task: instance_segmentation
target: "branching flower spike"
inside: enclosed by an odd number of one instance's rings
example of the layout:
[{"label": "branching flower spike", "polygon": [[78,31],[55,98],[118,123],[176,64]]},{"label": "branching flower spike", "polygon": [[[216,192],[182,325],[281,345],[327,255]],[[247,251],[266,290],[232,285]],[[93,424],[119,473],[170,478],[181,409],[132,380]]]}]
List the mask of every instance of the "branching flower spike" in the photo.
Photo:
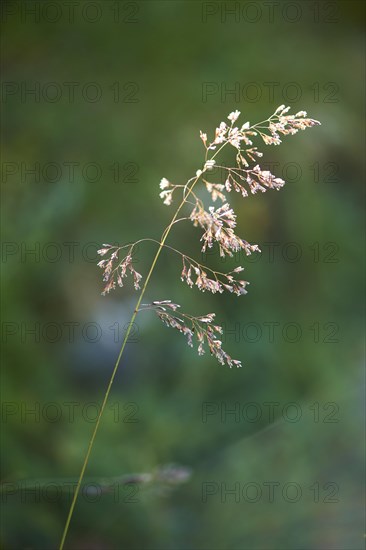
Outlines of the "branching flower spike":
[{"label": "branching flower spike", "polygon": [[[197,170],[196,175],[183,184],[174,184],[165,177],[160,180],[160,195],[165,205],[170,206],[179,192],[182,196],[181,202],[172,220],[159,241],[152,239],[142,239],[134,243],[119,247],[106,244],[98,253],[104,257],[98,264],[104,271],[103,279],[106,284],[102,294],[107,294],[118,285],[123,287],[123,278],[127,277],[128,273],[132,274],[135,290],[140,289],[141,274],[137,272],[133,266],[133,250],[138,243],[147,240],[157,243],[159,247],[152,270],[163,246],[181,257],[183,265],[181,279],[191,287],[195,286],[203,292],[207,290],[213,293],[228,291],[239,296],[246,294],[247,281],[236,277],[244,269],[240,266],[227,273],[221,273],[201,264],[184,253],[166,244],[166,240],[174,223],[186,220],[192,221],[194,226],[203,229],[201,240],[203,252],[217,244],[221,257],[232,256],[236,252],[243,250],[247,256],[260,250],[258,245],[250,243],[235,234],[236,216],[227,199],[227,194],[233,191],[239,193],[244,197],[271,189],[280,190],[286,182],[266,170],[262,170],[257,160],[264,155],[253,143],[254,139],[262,140],[265,145],[280,145],[282,135],[292,135],[300,131],[321,123],[308,117],[306,111],[300,111],[294,115],[287,114],[290,108],[282,105],[266,120],[252,125],[248,121],[240,126],[234,126],[240,115],[238,109],[228,115],[229,124],[222,121],[216,129],[213,140],[209,141],[206,133],[200,132],[200,136],[206,151],[203,167]],[[221,347],[222,343],[218,336],[222,331],[221,327],[212,324],[215,314],[210,314],[199,317],[181,313],[175,316],[175,311],[179,306],[168,300],[164,300],[136,308],[135,314],[142,310],[153,309],[166,326],[176,329],[187,337],[188,344],[192,347],[194,334],[198,343],[198,354],[203,355],[205,342],[211,354],[222,364],[241,366],[241,361],[233,360]],[[231,167],[217,165],[217,156],[227,144],[235,150],[235,165]],[[194,189],[200,179],[212,202],[221,201],[221,206],[209,205],[207,208]],[[219,167],[224,175],[223,181],[210,181],[209,173]],[[188,211],[187,215],[179,219],[176,218],[184,205]],[[141,299],[151,274],[151,270],[141,293]]]},{"label": "branching flower spike", "polygon": [[[230,256],[242,249],[247,255],[260,251],[258,245],[251,244],[236,234],[236,216],[226,197],[232,192],[238,193],[243,197],[270,189],[280,190],[286,182],[260,167],[260,158],[264,155],[252,141],[257,140],[265,145],[279,145],[282,137],[319,124],[316,120],[309,118],[304,110],[292,115],[287,114],[290,108],[282,105],[266,120],[252,125],[248,121],[240,126],[236,124],[240,114],[238,110],[229,114],[228,121],[219,123],[211,142],[205,132],[199,134],[206,152],[200,169],[184,184],[174,184],[165,177],[160,180],[160,197],[165,205],[170,206],[180,194],[180,200],[171,221],[159,240],[147,238],[122,246],[104,245],[98,252],[102,258],[97,265],[103,269],[104,295],[119,286],[123,286],[125,277],[132,276],[134,287],[140,293],[104,396],[72,500],[59,548],[63,549],[71,520],[94,442],[125,347],[135,319],[139,312],[152,309],[165,325],[178,331],[186,337],[188,345],[192,347],[196,341],[199,356],[205,353],[205,347],[223,365],[241,367],[241,362],[232,358],[222,348],[222,328],[214,323],[215,313],[195,316],[180,312],[180,306],[168,300],[158,301],[143,305],[141,303],[163,247],[182,258],[181,280],[191,287],[196,287],[203,292],[222,293],[226,291],[239,296],[246,294],[247,281],[241,279],[239,273],[244,270],[240,266],[227,273],[222,273],[203,265],[166,242],[174,225],[179,222],[188,221],[201,230],[202,252],[217,244],[221,257]],[[136,245],[143,241],[150,241],[158,247],[145,279],[134,269],[134,252]],[[235,162],[232,167],[220,166],[218,162],[219,153],[226,147],[234,148]],[[206,191],[211,204],[206,206],[195,192],[199,182]],[[224,176],[221,181],[213,181],[216,167]],[[184,208],[186,213],[178,217]]]}]

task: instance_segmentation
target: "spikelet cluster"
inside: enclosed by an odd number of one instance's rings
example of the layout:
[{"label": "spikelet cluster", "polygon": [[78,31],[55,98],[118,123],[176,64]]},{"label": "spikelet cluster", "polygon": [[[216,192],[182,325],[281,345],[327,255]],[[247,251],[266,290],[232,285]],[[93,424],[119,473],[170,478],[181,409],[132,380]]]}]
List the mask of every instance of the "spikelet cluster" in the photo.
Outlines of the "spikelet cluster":
[{"label": "spikelet cluster", "polygon": [[121,247],[113,246],[108,244],[104,244],[102,249],[98,250],[98,254],[101,256],[109,256],[98,262],[98,266],[103,269],[103,280],[106,284],[102,294],[104,295],[108,294],[111,290],[115,289],[116,285],[123,287],[123,279],[130,273],[133,277],[135,291],[136,290],[140,289],[140,282],[142,278],[141,274],[137,272],[133,266],[133,258],[130,251],[121,261],[118,256],[121,249]]},{"label": "spikelet cluster", "polygon": [[[234,274],[239,273],[245,269],[240,266],[237,267],[228,273],[221,273],[217,271],[206,268],[207,271],[197,262],[183,256],[183,268],[181,274],[181,280],[186,282],[191,289],[195,285],[203,292],[206,290],[214,294],[217,292],[222,293],[226,290],[239,296],[248,292],[244,289],[250,282],[240,279],[236,279]],[[211,274],[211,278],[207,273],[208,270]]]},{"label": "spikelet cluster", "polygon": [[157,315],[166,326],[177,330],[186,336],[188,345],[193,348],[195,339],[197,346],[198,354],[202,356],[205,352],[205,344],[208,347],[210,354],[216,358],[220,364],[226,364],[231,368],[232,366],[241,367],[241,362],[230,357],[222,348],[222,342],[219,336],[224,332],[221,326],[214,324],[215,313],[211,313],[201,316],[196,317],[182,313],[175,313],[180,306],[168,300],[163,301],[155,301],[151,304],[144,305],[141,309],[154,309]]}]

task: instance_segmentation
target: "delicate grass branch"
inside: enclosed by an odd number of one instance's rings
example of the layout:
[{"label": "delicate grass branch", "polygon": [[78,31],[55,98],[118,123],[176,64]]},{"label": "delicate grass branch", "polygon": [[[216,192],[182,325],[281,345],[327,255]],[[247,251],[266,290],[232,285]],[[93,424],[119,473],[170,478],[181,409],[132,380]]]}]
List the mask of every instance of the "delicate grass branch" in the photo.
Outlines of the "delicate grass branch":
[{"label": "delicate grass branch", "polygon": [[[206,267],[166,243],[173,225],[181,221],[190,220],[203,231],[201,238],[203,252],[217,244],[222,257],[230,256],[243,249],[247,255],[260,251],[258,245],[253,245],[235,234],[236,216],[225,195],[233,190],[247,197],[248,193],[243,184],[247,184],[251,193],[264,192],[268,189],[280,189],[286,183],[262,168],[256,163],[262,154],[251,141],[258,136],[266,145],[277,145],[281,143],[281,135],[290,135],[321,123],[308,117],[303,110],[293,115],[287,115],[289,108],[282,105],[267,119],[251,126],[248,121],[240,127],[234,126],[241,112],[235,111],[228,115],[229,125],[223,121],[216,129],[214,138],[210,143],[206,133],[199,132],[205,149],[204,165],[184,185],[171,183],[167,178],[162,178],[160,185],[160,195],[165,205],[170,206],[177,191],[182,190],[182,199],[171,220],[159,240],[147,238],[121,246],[104,245],[98,252],[103,258],[98,265],[104,270],[103,279],[106,284],[103,293],[108,293],[118,285],[123,287],[123,280],[129,273],[133,276],[135,289],[140,293],[110,378],[96,422],[91,436],[68,514],[59,549],[63,549],[88,462],[117,371],[132,327],[138,312],[151,308],[166,325],[184,334],[189,345],[193,347],[193,338],[197,340],[199,356],[204,354],[206,344],[210,352],[221,364],[240,367],[241,363],[222,350],[220,337],[222,328],[214,323],[215,314],[211,313],[201,316],[193,316],[183,312],[175,313],[180,306],[168,300],[156,301],[146,305],[140,305],[162,250],[166,247],[181,255],[183,262],[182,278],[191,288],[194,283],[200,291],[222,292],[227,290],[240,296],[246,292],[247,281],[237,280],[235,275],[243,270],[240,266],[226,274]],[[226,145],[235,148],[237,166],[228,169],[228,176],[224,182],[209,182],[206,175],[216,166],[216,158]],[[143,241],[153,241],[158,247],[141,290],[142,275],[137,272],[133,264],[134,248]],[[206,211],[204,203],[193,191],[200,178],[214,203],[219,197],[223,204],[218,209],[210,205]],[[191,207],[189,215],[177,218],[184,206]],[[120,251],[127,249],[127,253],[122,259],[118,258]],[[214,276],[212,280],[207,275],[207,270]],[[191,278],[194,271],[196,278],[195,284]]]}]

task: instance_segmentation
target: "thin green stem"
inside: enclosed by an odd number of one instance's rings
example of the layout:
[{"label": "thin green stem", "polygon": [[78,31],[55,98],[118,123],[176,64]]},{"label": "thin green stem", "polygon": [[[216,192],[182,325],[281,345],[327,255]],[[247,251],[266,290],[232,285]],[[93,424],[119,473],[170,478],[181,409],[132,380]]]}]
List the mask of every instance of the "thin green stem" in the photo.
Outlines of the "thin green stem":
[{"label": "thin green stem", "polygon": [[193,183],[189,189],[187,195],[183,199],[166,230],[163,233],[159,247],[156,253],[142,289],[128,327],[111,376],[103,400],[94,428],[92,435],[89,442],[87,451],[78,480],[71,504],[63,532],[59,550],[63,549],[76,503],[89,459],[100,424],[109,396],[129,335],[150,279],[155,267],[157,261],[163,248],[170,231],[178,216],[178,215],[191,191],[199,179],[200,175],[195,177]]},{"label": "thin green stem", "polygon": [[79,477],[73,497],[64,529],[60,545],[60,550],[64,549],[64,545],[73,513],[85,472],[98,430],[102,416],[107,403],[112,385],[114,381],[123,352],[134,321],[137,314],[136,309],[133,314],[125,335],[121,348],[105,393],[101,408],[100,409],[92,435],[90,439],[87,451]]},{"label": "thin green stem", "polygon": [[[136,305],[127,330],[107,387],[99,413],[89,442],[88,447],[70,507],[60,543],[59,550],[63,550],[66,538],[80,489],[89,460],[89,459],[99,427],[109,396],[129,335],[150,279],[155,267],[157,261],[172,227],[176,221],[179,213],[182,208],[187,201],[186,200],[192,192],[194,187],[201,176],[205,172],[204,168],[199,174],[189,180],[185,187],[187,191],[183,193],[183,198],[174,215],[170,223],[164,231],[162,235],[160,243],[147,276]],[[211,160],[216,157],[226,144],[225,142],[214,154]],[[193,181],[192,185],[188,187],[189,182]]]}]

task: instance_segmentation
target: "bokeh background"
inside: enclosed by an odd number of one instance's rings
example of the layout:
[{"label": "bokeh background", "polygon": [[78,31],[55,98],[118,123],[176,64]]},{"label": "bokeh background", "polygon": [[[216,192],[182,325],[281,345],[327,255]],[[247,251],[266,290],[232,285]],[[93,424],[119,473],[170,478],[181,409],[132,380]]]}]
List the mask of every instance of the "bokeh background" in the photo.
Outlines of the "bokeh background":
[{"label": "bokeh background", "polygon": [[[219,322],[228,330],[223,345],[245,368],[231,370],[187,347],[183,336],[163,326],[151,311],[137,317],[87,469],[86,480],[95,480],[96,494],[90,486],[78,500],[66,546],[73,550],[90,549],[359,549],[364,545],[362,478],[363,358],[363,241],[364,67],[363,2],[195,2],[191,1],[91,2],[36,2],[7,1],[2,4],[2,139],[2,331],[3,369],[2,548],[56,549],[70,504],[70,485],[77,479],[100,404],[137,297],[130,284],[104,298],[95,249],[102,243],[124,243],[147,236],[158,238],[174,212],[157,197],[162,176],[182,184],[202,165],[203,149],[198,130],[210,132],[233,110],[240,109],[244,122],[264,120],[282,103],[322,121],[322,126],[287,138],[280,147],[264,147],[264,163],[277,163],[274,172],[288,181],[283,191],[231,199],[239,220],[239,235],[262,246],[262,256],[222,263],[215,253],[205,259],[210,266],[225,269],[241,263],[251,284],[247,296],[208,295],[187,287],[180,281],[180,259],[164,251],[143,301],[171,299],[195,315],[215,311]],[[199,231],[181,223],[172,233],[169,243],[200,259]],[[138,270],[146,274],[156,248],[148,243],[137,250]],[[116,477],[150,473],[153,482],[119,487]]]}]

